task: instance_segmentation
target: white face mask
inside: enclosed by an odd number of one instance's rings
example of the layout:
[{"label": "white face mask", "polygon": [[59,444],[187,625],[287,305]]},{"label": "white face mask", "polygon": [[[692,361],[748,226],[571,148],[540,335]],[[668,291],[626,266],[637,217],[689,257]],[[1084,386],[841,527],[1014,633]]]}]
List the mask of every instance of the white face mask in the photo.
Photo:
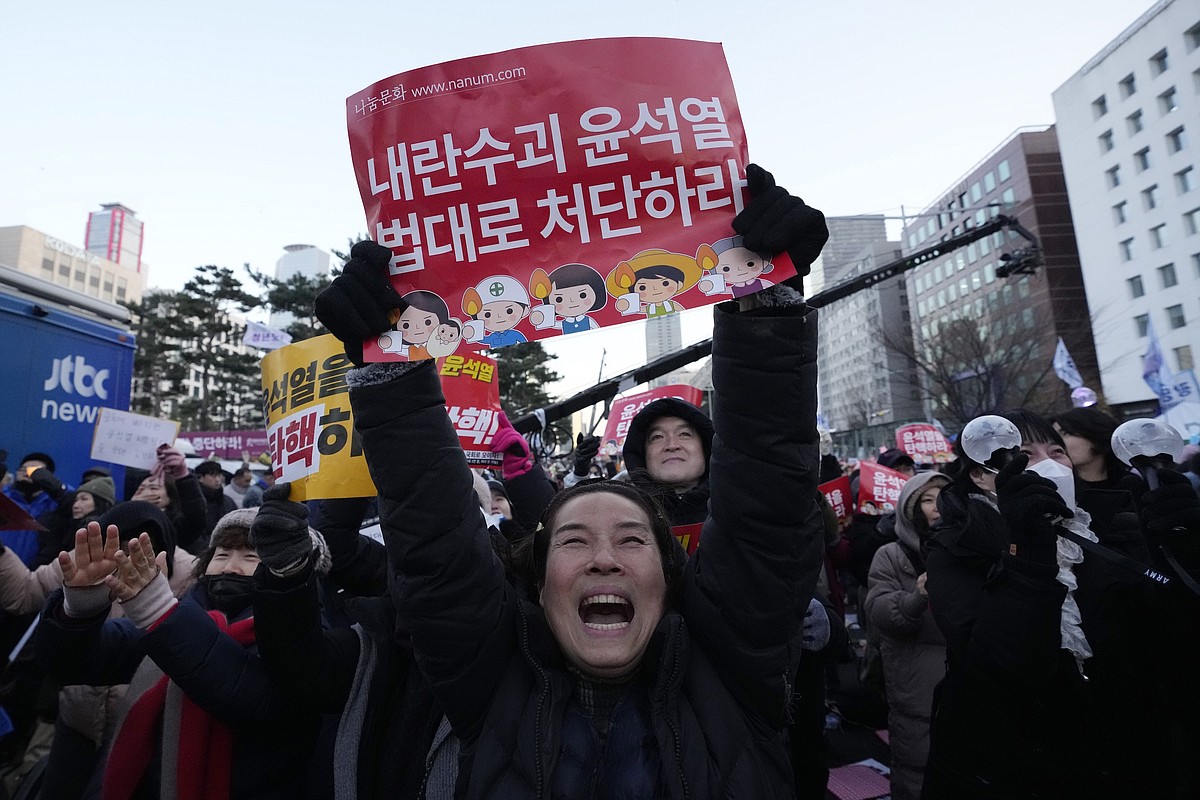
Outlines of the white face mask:
[{"label": "white face mask", "polygon": [[1046,459],[1029,467],[1028,469],[1052,481],[1056,486],[1058,493],[1062,498],[1067,506],[1072,509],[1076,509],[1074,475],[1072,469],[1052,459]]},{"label": "white face mask", "polygon": [[489,527],[499,529],[500,522],[504,519],[504,516],[500,514],[493,514],[484,512],[485,519]]}]

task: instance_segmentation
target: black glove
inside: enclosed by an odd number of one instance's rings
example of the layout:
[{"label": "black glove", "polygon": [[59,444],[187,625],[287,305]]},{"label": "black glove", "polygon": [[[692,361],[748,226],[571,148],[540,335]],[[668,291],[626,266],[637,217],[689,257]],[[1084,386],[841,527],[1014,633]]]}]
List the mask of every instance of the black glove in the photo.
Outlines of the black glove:
[{"label": "black glove", "polygon": [[1029,562],[1053,565],[1057,560],[1057,535],[1051,519],[1055,517],[1070,518],[1074,516],[1073,511],[1066,506],[1052,481],[1033,472],[1024,471],[1030,458],[1023,453],[1013,458],[996,477],[997,502],[1017,557]]},{"label": "black glove", "polygon": [[1163,468],[1158,470],[1159,488],[1149,491],[1144,481],[1133,474],[1122,479],[1122,487],[1128,489],[1133,495],[1139,511],[1139,518],[1148,538],[1153,542],[1162,543],[1180,529],[1200,534],[1200,501],[1188,478],[1175,470]]},{"label": "black glove", "polygon": [[773,176],[757,165],[751,164],[746,167],[746,173],[750,202],[732,222],[733,230],[743,237],[745,247],[752,251],[772,255],[786,250],[794,265],[798,275],[782,282],[803,293],[803,276],[807,275],[829,237],[824,215],[819,211],[808,206],[800,198],[790,195],[785,188],[776,186]]},{"label": "black glove", "polygon": [[268,489],[263,496],[263,502],[254,518],[250,530],[249,538],[261,561],[271,569],[280,572],[299,563],[312,552],[313,546],[307,525],[308,508],[300,503],[289,501],[290,483],[280,482]]},{"label": "black glove", "polygon": [[48,469],[43,467],[34,471],[30,477],[30,481],[39,489],[43,491],[53,499],[57,501],[65,494],[66,488],[58,478]]},{"label": "black glove", "polygon": [[366,239],[355,244],[341,274],[315,299],[315,314],[332,334],[342,341],[346,355],[359,367],[363,364],[362,340],[381,333],[393,327],[388,315],[394,309],[404,310],[408,306],[390,284],[388,268],[393,251]]},{"label": "black glove", "polygon": [[595,436],[584,437],[582,433],[577,435],[575,457],[574,474],[580,477],[588,477],[592,461],[598,454],[600,446],[600,438]]}]

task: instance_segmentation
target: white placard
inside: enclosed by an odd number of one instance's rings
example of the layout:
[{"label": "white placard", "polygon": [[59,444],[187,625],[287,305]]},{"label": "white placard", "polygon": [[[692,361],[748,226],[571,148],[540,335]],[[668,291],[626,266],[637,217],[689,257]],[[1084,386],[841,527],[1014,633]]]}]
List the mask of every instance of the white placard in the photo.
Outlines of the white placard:
[{"label": "white placard", "polygon": [[157,459],[156,450],[162,444],[175,442],[180,423],[110,408],[101,408],[96,423],[90,457],[93,460],[146,469],[153,467]]}]

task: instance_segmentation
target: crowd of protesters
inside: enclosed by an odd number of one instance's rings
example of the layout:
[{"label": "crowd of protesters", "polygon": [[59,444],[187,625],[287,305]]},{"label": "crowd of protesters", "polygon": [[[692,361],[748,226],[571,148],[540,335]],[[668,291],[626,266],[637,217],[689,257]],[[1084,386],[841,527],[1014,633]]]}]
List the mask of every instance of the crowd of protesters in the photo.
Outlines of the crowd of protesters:
[{"label": "crowd of protesters", "polygon": [[[188,468],[182,453],[164,444],[154,469],[122,493],[101,466],[67,484],[46,452],[22,457],[4,493],[44,529],[0,532],[0,646],[15,654],[0,695],[10,733],[0,740],[17,791],[40,798],[824,798],[829,774],[824,742],[829,684],[850,652],[847,619],[865,631],[886,716],[893,798],[1200,797],[1189,759],[1200,744],[1200,688],[1192,673],[1200,655],[1200,600],[1179,579],[1153,586],[1127,567],[1147,564],[1176,579],[1200,564],[1200,501],[1188,476],[1167,465],[1153,487],[1114,457],[1107,441],[1116,423],[1097,409],[1076,409],[1047,420],[1026,411],[1008,413],[1024,442],[1006,464],[974,461],[958,445],[954,462],[922,471],[901,449],[882,452],[876,461],[907,479],[893,510],[864,509],[841,524],[817,487],[842,471],[816,427],[816,313],[804,303],[801,280],[828,238],[823,218],[754,165],[746,169],[751,199],[733,227],[753,252],[788,252],[800,276],[715,308],[712,416],[675,398],[654,401],[634,416],[619,459],[583,434],[565,468],[544,464],[504,416],[491,444],[502,465],[489,477],[468,469],[430,361],[363,365],[361,341],[390,327],[389,312],[405,305],[386,279],[392,251],[368,241],[355,245],[341,275],[316,301],[316,312],[358,367],[348,378],[356,424],[378,497],[297,502],[288,483],[257,482],[248,465],[228,477],[214,461]],[[685,551],[672,529],[696,525],[699,543]],[[1063,528],[1116,556],[1107,559],[1059,534]],[[382,542],[359,532],[376,521]]]}]

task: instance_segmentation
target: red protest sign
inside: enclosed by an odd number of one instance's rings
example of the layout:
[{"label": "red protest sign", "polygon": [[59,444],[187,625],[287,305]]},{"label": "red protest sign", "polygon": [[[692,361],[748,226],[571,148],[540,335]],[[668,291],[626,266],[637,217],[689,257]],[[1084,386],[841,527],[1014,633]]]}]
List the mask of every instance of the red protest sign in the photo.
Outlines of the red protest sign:
[{"label": "red protest sign", "polygon": [[41,531],[46,529],[15,502],[4,494],[0,492],[0,530],[30,530]]},{"label": "red protest sign", "polygon": [[653,389],[613,401],[609,412],[608,421],[604,437],[605,442],[615,441],[618,448],[623,446],[632,418],[647,404],[661,398],[677,398],[698,407],[703,403],[703,394],[700,389],[687,385],[670,385]]},{"label": "red protest sign", "polygon": [[860,463],[860,479],[858,500],[858,509],[866,513],[881,513],[895,510],[901,490],[908,479],[906,475],[873,462],[864,462]]},{"label": "red protest sign", "polygon": [[481,354],[450,355],[437,362],[447,409],[469,463],[472,467],[499,467],[502,462],[502,455],[491,451],[492,436],[498,431],[501,408],[499,394],[499,378],[494,360]]},{"label": "red protest sign", "polygon": [[731,79],[720,44],[671,39],[617,38],[548,44],[447,62],[394,75],[347,98],[347,118],[352,159],[372,239],[392,249],[392,283],[409,305],[390,331],[363,344],[366,360],[412,360],[507,345],[665,315],[755,291],[772,281],[795,274],[785,254],[772,263],[742,248],[729,223],[742,208],[747,148]]},{"label": "red protest sign", "polygon": [[689,556],[694,554],[698,546],[701,533],[703,527],[703,523],[693,523],[695,524],[681,525],[672,527],[672,533]]},{"label": "red protest sign", "polygon": [[849,521],[853,511],[853,501],[851,497],[851,490],[849,477],[843,476],[817,486],[837,516],[839,523],[839,527],[843,527],[845,523]]},{"label": "red protest sign", "polygon": [[951,459],[951,447],[943,435],[933,425],[925,423],[913,423],[896,429],[895,436],[897,447],[905,451],[917,463],[944,463]]}]

